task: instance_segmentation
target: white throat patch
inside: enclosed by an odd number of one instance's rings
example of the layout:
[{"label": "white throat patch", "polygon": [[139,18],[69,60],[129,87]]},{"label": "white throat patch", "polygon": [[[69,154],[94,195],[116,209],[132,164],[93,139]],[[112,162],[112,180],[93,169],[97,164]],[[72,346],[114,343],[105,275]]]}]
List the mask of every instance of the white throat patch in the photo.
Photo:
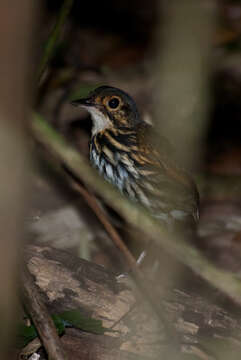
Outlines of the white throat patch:
[{"label": "white throat patch", "polygon": [[92,121],[93,119],[92,135],[94,135],[100,131],[106,129],[104,128],[110,127],[111,123],[108,118],[106,118],[104,114],[101,111],[94,107],[88,107],[83,106],[91,115]]}]

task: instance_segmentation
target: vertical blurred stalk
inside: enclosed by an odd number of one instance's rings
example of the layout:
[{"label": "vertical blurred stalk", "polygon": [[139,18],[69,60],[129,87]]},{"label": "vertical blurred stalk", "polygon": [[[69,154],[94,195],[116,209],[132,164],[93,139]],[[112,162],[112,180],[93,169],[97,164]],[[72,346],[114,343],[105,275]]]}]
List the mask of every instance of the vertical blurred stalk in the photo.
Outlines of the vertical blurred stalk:
[{"label": "vertical blurred stalk", "polygon": [[30,114],[29,107],[30,83],[34,60],[30,61],[30,54],[34,21],[33,17],[35,12],[33,7],[34,1],[30,0],[11,0],[13,1],[4,0],[0,1],[0,56],[1,60],[0,71],[1,75],[0,88],[0,172],[1,176],[0,187],[0,230],[1,234],[0,247],[0,359],[7,359],[7,350],[12,338],[14,322],[16,318],[17,298],[17,290],[19,285],[17,281],[19,258],[21,253],[23,234],[23,218],[25,206],[29,191],[27,187],[29,168],[28,154],[25,136],[26,121]]},{"label": "vertical blurred stalk", "polygon": [[58,13],[57,19],[55,24],[46,43],[39,67],[38,72],[39,81],[41,78],[46,68],[48,63],[54,55],[60,34],[61,31],[73,4],[73,0],[65,0],[62,5]]},{"label": "vertical blurred stalk", "polygon": [[177,155],[182,162],[187,167],[193,167],[194,164],[198,164],[201,158],[202,148],[202,140],[205,133],[207,122],[207,112],[209,101],[208,79],[210,67],[209,61],[214,28],[216,24],[216,4],[214,0],[170,0],[163,3],[163,20],[159,29],[158,39],[162,44],[158,55],[157,78],[158,87],[156,91],[156,122],[159,127],[161,133],[169,138],[177,151]]},{"label": "vertical blurred stalk", "polygon": [[[158,52],[156,68],[155,115],[155,123],[159,133],[167,137],[171,142],[175,150],[177,159],[187,169],[194,169],[199,167],[202,156],[202,143],[208,120],[209,91],[208,84],[209,77],[211,48],[214,29],[216,25],[216,4],[214,0],[162,0],[160,11],[160,23],[157,34],[158,46]],[[182,281],[183,274],[178,265],[169,264],[163,269],[168,278],[170,283]]]}]

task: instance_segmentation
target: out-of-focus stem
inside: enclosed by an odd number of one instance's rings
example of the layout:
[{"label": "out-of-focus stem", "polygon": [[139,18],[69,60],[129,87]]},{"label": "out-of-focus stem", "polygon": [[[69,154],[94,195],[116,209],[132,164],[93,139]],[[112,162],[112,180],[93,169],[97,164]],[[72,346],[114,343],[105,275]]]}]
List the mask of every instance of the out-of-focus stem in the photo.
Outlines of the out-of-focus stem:
[{"label": "out-of-focus stem", "polygon": [[44,50],[40,65],[39,66],[38,75],[38,79],[40,80],[45,70],[48,63],[52,57],[56,48],[57,42],[59,38],[62,28],[71,9],[73,2],[73,0],[65,0],[62,6],[59,11],[58,15],[57,20],[50,34],[46,44]]},{"label": "out-of-focus stem", "polygon": [[156,67],[157,83],[155,94],[156,109],[155,113],[156,124],[161,134],[166,136],[173,144],[177,151],[177,155],[186,167],[196,167],[202,158],[202,143],[208,121],[207,112],[210,97],[208,83],[210,67],[210,58],[212,41],[214,36],[214,30],[216,23],[216,4],[215,0],[173,0],[165,2],[163,21],[161,23],[158,36],[160,43]]},{"label": "out-of-focus stem", "polygon": [[25,138],[26,122],[29,113],[30,76],[33,72],[33,62],[30,58],[32,48],[33,32],[35,16],[34,2],[32,0],[10,1],[5,0],[0,2],[0,45],[1,70],[0,93],[0,172],[1,176],[0,187],[0,231],[1,235],[0,246],[0,317],[1,321],[0,334],[0,359],[7,359],[7,349],[12,340],[17,308],[19,282],[17,278],[19,273],[18,268],[21,258],[21,251],[23,244],[24,214],[28,196],[27,186],[29,170],[27,143]]}]

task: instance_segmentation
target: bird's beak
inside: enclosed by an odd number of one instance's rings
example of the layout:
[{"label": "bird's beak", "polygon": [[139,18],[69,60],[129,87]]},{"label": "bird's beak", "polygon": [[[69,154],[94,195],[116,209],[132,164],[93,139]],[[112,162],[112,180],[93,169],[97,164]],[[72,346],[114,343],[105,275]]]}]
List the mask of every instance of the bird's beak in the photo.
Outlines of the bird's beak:
[{"label": "bird's beak", "polygon": [[89,98],[84,98],[78,99],[71,101],[71,105],[75,106],[79,106],[88,107],[93,106],[95,105],[93,101],[93,98],[92,100],[89,96]]}]

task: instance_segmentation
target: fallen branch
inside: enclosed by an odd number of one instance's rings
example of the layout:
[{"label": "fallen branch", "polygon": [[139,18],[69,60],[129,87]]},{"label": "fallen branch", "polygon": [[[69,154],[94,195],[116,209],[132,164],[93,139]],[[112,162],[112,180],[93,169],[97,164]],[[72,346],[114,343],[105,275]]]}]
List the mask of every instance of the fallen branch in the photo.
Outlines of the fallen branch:
[{"label": "fallen branch", "polygon": [[50,360],[66,360],[67,358],[62,347],[62,345],[58,335],[53,321],[49,314],[45,304],[42,299],[42,295],[40,294],[39,289],[34,282],[32,276],[26,268],[22,275],[22,289],[24,306],[25,306],[37,330],[43,345],[44,346]]},{"label": "fallen branch", "polygon": [[[165,335],[162,328],[157,320],[151,316],[146,304],[137,300],[133,282],[128,278],[117,281],[113,274],[101,266],[97,265],[76,257],[64,251],[44,246],[33,245],[26,247],[26,260],[28,268],[38,287],[50,314],[59,314],[67,310],[78,309],[86,316],[101,320],[103,326],[107,329],[104,335],[97,335],[83,332],[77,329],[66,329],[66,333],[61,339],[67,353],[71,359],[82,360],[91,358],[99,360],[127,359],[125,360],[170,358],[175,359],[187,359],[186,353],[192,354],[195,359],[208,360],[222,358],[237,359],[241,346],[240,316],[234,311],[234,307],[227,310],[217,302],[213,304],[206,295],[202,297],[178,288],[166,292],[161,306],[178,333],[181,339],[179,348],[174,348],[171,344],[164,341]],[[162,292],[162,285],[155,282],[156,292]],[[214,294],[208,292],[212,300]]]}]

